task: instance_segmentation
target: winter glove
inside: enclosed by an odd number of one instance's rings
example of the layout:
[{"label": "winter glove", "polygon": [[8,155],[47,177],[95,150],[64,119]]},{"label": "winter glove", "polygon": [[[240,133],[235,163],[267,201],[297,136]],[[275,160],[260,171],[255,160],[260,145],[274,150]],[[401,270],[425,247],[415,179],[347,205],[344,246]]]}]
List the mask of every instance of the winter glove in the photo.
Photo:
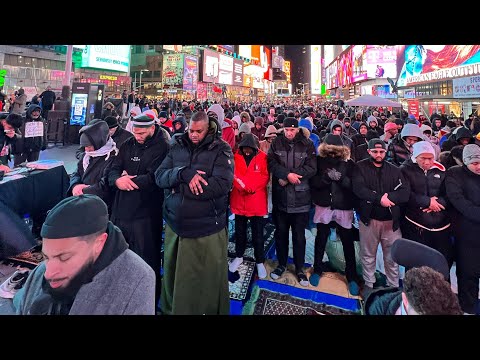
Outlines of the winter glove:
[{"label": "winter glove", "polygon": [[335,169],[328,169],[327,174],[327,175],[331,180],[336,181],[340,180],[342,176],[342,174],[338,171]]}]

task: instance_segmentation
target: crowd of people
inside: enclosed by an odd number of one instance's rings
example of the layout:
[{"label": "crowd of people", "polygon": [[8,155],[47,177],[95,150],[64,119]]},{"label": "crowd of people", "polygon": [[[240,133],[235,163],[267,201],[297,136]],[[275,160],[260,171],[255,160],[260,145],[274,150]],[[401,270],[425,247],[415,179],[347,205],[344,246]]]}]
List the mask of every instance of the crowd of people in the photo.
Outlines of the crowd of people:
[{"label": "crowd of people", "polygon": [[[368,297],[375,285],[377,247],[381,245],[388,287],[399,289],[399,264],[392,258],[391,247],[402,236],[439,251],[451,266],[456,262],[459,305],[464,313],[476,314],[480,274],[475,237],[480,225],[476,210],[480,210],[480,121],[474,113],[466,121],[461,117],[448,118],[440,113],[417,119],[403,111],[395,113],[385,108],[358,109],[331,102],[287,102],[255,103],[177,102],[172,99],[153,103],[145,99],[135,99],[133,92],[128,98],[128,122],[123,130],[122,117],[109,113],[81,128],[77,170],[72,176],[67,201],[55,212],[51,211],[42,229],[48,260],[40,271],[52,289],[50,302],[62,302],[55,313],[80,313],[88,310],[77,302],[84,298],[93,276],[106,271],[117,261],[104,253],[110,237],[121,238],[129,247],[129,258],[144,270],[130,250],[152,268],[154,276],[145,273],[146,287],[163,314],[229,314],[228,270],[234,273],[242,263],[250,225],[258,278],[276,279],[283,277],[287,267],[290,232],[293,249],[294,272],[301,287],[317,286],[326,268],[323,259],[328,236],[335,228],[342,243],[346,266],[345,273],[350,294]],[[61,217],[68,204],[82,201],[96,208],[105,202],[108,219],[89,233],[56,232],[54,226],[65,227],[69,217],[54,221],[53,216]],[[275,248],[279,264],[269,275],[265,266],[263,219],[270,216],[275,226]],[[78,248],[77,271],[60,266],[51,260],[67,252],[58,241],[77,237],[87,243]],[[306,245],[305,228],[316,227],[313,269],[310,276],[304,267]],[[15,297],[19,313],[26,313],[36,302],[26,285]],[[22,134],[12,113],[1,122],[4,130],[15,130],[13,137],[5,131],[4,144],[14,143],[13,138]],[[235,259],[227,263],[228,217],[235,219]],[[409,312],[446,314],[454,307],[420,305]],[[357,275],[354,243],[360,241],[360,259],[363,270],[362,276]],[[135,311],[129,303],[119,309],[124,313],[155,313],[155,307]],[[163,278],[160,274],[163,221],[165,225]],[[30,104],[28,117],[39,118],[38,108]],[[417,283],[413,271],[405,280],[404,287]],[[30,141],[31,153],[43,149],[40,142]],[[403,303],[400,313],[408,312],[408,298]],[[426,273],[424,287],[435,275]],[[19,161],[31,155],[23,150]],[[39,283],[38,275],[26,283]],[[100,291],[111,296],[108,287]],[[102,266],[96,266],[99,258],[104,260]],[[107,313],[116,311],[104,305]],[[65,246],[78,246],[67,241]]]}]

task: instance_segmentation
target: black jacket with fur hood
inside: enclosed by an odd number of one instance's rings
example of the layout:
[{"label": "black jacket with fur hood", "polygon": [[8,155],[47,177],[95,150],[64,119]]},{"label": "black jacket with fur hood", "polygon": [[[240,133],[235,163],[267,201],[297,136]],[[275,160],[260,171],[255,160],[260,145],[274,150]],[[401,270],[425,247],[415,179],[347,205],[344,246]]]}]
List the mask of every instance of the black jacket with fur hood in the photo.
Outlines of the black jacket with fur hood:
[{"label": "black jacket with fur hood", "polygon": [[[352,192],[351,176],[353,172],[354,162],[350,159],[349,149],[345,146],[339,146],[322,143],[319,147],[319,153],[317,157],[317,172],[310,180],[311,191],[313,203],[319,206],[326,207],[330,206],[332,210],[336,209],[343,210],[349,210],[353,209],[354,203],[354,196]],[[331,180],[326,173],[330,169],[334,169],[342,174],[338,181]]]}]

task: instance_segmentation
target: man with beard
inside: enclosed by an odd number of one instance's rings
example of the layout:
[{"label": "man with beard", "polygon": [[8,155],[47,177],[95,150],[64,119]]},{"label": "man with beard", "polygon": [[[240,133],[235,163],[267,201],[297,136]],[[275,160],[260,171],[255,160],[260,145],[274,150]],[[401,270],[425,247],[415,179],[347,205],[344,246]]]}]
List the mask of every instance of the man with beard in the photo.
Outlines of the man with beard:
[{"label": "man with beard", "polygon": [[111,221],[121,229],[130,248],[147,262],[153,269],[157,277],[156,297],[157,301],[160,296],[160,275],[161,245],[163,225],[160,214],[161,214],[164,197],[163,191],[156,186],[154,172],[160,165],[168,152],[169,146],[166,139],[162,136],[162,131],[152,118],[147,115],[143,114],[133,119],[133,137],[124,142],[114,160],[108,175],[109,185],[116,188],[115,196],[112,207]]},{"label": "man with beard", "polygon": [[13,304],[18,315],[155,315],[154,297],[155,287],[155,275],[152,269],[137,255],[129,249],[120,229],[108,220],[107,205],[97,196],[88,194],[67,198],[58,203],[48,214],[40,232],[43,238],[42,251],[46,260],[38,265],[30,274],[24,285],[13,298]]},{"label": "man with beard", "polygon": [[156,185],[167,192],[163,214],[166,222],[165,237],[164,272],[161,300],[161,309],[163,314],[217,314],[226,315],[230,313],[227,261],[227,246],[228,240],[227,217],[228,195],[232,187],[234,176],[234,167],[232,150],[228,144],[222,140],[219,123],[204,112],[200,111],[194,114],[190,120],[188,132],[178,138],[165,159],[155,173]]},{"label": "man with beard", "polygon": [[390,250],[395,240],[401,237],[400,224],[401,213],[399,205],[408,202],[410,190],[402,173],[398,167],[385,161],[386,145],[381,139],[377,138],[369,141],[368,145],[370,158],[359,161],[355,166],[352,182],[353,193],[359,198],[357,209],[360,216],[359,227],[361,252],[363,272],[363,277],[365,282],[364,295],[373,289],[375,281],[376,257],[379,242],[382,247],[386,275],[389,286],[399,286],[399,267],[392,259]]}]

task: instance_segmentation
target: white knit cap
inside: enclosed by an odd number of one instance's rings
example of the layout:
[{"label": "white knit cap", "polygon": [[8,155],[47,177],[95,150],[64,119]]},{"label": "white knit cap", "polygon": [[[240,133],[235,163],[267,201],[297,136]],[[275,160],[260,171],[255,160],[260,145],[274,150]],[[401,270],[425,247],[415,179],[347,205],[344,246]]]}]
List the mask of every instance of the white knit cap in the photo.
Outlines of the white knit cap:
[{"label": "white knit cap", "polygon": [[412,162],[416,163],[416,158],[420,155],[425,153],[429,153],[433,155],[435,160],[435,151],[431,143],[427,141],[420,141],[418,142],[413,144]]}]

